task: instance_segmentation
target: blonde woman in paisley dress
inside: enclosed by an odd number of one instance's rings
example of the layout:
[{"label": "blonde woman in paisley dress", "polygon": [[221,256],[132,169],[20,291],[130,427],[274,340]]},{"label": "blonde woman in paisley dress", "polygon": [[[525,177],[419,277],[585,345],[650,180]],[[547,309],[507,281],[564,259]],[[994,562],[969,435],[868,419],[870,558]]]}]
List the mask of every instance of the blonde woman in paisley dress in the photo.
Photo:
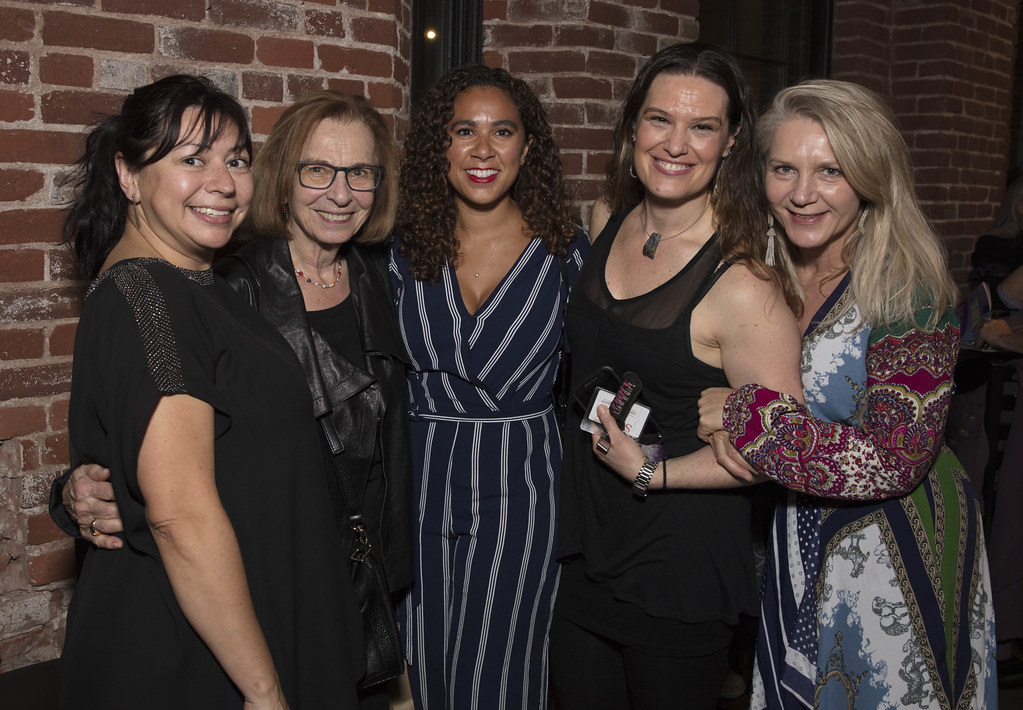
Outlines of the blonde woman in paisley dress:
[{"label": "blonde woman in paisley dress", "polygon": [[[952,309],[956,290],[948,275],[942,248],[920,210],[911,182],[908,151],[886,106],[870,91],[843,81],[810,81],[780,92],[758,125],[767,196],[782,257],[790,257],[804,294],[802,374],[806,403],[754,384],[738,388],[724,402],[724,428],[755,470],[789,489],[776,511],[763,592],[752,707],[757,708],[833,707],[996,708],[993,610],[979,509],[968,478],[943,441],[958,345],[958,328]],[[700,403],[704,432],[721,424],[721,391],[708,392]]]}]

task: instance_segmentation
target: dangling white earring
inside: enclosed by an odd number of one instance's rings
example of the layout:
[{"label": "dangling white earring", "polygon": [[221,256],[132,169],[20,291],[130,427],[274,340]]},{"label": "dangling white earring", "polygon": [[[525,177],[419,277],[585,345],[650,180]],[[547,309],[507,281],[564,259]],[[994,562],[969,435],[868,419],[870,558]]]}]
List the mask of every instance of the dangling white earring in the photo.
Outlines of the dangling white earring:
[{"label": "dangling white earring", "polygon": [[634,165],[630,165],[630,169],[629,169],[631,177],[638,179],[638,176],[635,170]]},{"label": "dangling white earring", "polygon": [[867,218],[869,214],[869,207],[864,207],[860,215],[858,222],[857,230],[862,236],[864,233],[865,223]]},{"label": "dangling white earring", "polygon": [[765,263],[769,266],[773,266],[775,262],[775,248],[776,232],[774,226],[773,214],[769,211],[767,215],[768,226],[767,237],[767,243],[765,259]]}]

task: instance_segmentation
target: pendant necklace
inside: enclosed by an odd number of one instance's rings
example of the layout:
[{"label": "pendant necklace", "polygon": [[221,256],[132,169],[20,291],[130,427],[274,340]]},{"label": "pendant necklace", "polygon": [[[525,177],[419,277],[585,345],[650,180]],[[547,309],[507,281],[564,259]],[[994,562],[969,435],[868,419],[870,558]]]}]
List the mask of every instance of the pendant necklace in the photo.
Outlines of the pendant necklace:
[{"label": "pendant necklace", "polygon": [[293,263],[294,270],[299,277],[303,278],[306,282],[323,289],[333,288],[336,284],[342,273],[342,264],[340,260],[338,260],[335,280],[332,282],[324,284],[314,281]]},{"label": "pendant necklace", "polygon": [[644,232],[648,237],[643,247],[643,255],[650,259],[654,259],[658,247],[660,242],[673,239],[685,233],[695,226],[702,218],[710,207],[710,200],[708,197],[705,207],[695,221],[680,231],[668,237],[663,237],[657,232],[647,232],[646,227],[646,206],[644,201],[643,209],[641,216],[641,226]]}]

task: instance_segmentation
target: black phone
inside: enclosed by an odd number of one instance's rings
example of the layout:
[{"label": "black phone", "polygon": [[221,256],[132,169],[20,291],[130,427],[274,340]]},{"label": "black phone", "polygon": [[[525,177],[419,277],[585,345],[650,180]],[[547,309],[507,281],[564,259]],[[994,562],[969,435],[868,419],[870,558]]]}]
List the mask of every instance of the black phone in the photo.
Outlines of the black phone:
[{"label": "black phone", "polygon": [[653,444],[662,443],[663,433],[653,417],[650,407],[643,403],[639,397],[642,392],[642,384],[634,373],[628,373],[622,378],[611,367],[604,366],[587,378],[574,394],[575,401],[583,412],[580,428],[588,432],[603,431],[596,414],[596,407],[601,404],[607,405],[619,426],[625,433],[643,444]]}]

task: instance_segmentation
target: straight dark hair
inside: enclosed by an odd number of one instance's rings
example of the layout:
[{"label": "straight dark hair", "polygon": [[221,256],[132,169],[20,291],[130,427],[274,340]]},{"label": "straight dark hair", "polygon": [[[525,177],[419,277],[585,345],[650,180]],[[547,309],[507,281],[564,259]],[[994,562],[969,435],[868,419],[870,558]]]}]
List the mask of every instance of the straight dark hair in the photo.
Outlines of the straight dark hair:
[{"label": "straight dark hair", "polygon": [[646,189],[635,175],[633,138],[637,118],[655,78],[661,74],[688,76],[704,79],[720,87],[727,96],[726,116],[728,133],[736,137],[729,156],[721,161],[714,179],[711,203],[718,226],[719,244],[723,257],[731,263],[745,263],[757,276],[774,281],[782,291],[790,308],[798,314],[802,301],[785,264],[767,265],[765,261],[767,238],[767,211],[756,131],[757,114],[755,96],[737,61],[730,53],[712,44],[695,42],[670,45],[657,52],[640,70],[621,109],[613,134],[613,155],[608,164],[604,198],[614,213],[630,209],[643,199]]},{"label": "straight dark hair", "polygon": [[[94,279],[108,255],[124,232],[129,202],[121,189],[115,165],[115,159],[119,154],[130,168],[137,171],[162,159],[177,146],[181,138],[201,126],[200,147],[205,150],[215,142],[226,125],[234,125],[239,137],[238,148],[252,155],[252,143],[245,112],[236,99],[220,90],[206,77],[173,75],[139,88],[126,98],[119,114],[108,117],[94,127],[87,137],[85,151],[65,183],[74,186],[75,196],[70,204],[63,228],[63,241],[73,249],[79,273],[84,277]],[[193,125],[182,127],[183,116],[189,108],[199,109]]]}]

